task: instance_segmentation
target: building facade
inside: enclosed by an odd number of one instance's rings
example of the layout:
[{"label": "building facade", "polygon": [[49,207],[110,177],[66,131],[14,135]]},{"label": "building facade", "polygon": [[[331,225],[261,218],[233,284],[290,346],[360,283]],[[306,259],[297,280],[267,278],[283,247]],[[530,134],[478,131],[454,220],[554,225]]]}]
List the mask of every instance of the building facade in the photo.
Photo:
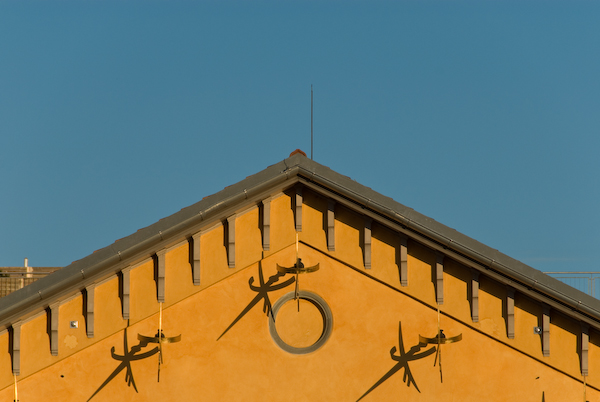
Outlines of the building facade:
[{"label": "building facade", "polygon": [[421,401],[444,400],[469,401],[588,401],[600,400],[600,301],[593,298],[441,224],[307,158],[301,153],[293,153],[289,158],[3,298],[0,307],[0,399],[22,401],[56,400],[67,401],[161,400],[196,401]]}]

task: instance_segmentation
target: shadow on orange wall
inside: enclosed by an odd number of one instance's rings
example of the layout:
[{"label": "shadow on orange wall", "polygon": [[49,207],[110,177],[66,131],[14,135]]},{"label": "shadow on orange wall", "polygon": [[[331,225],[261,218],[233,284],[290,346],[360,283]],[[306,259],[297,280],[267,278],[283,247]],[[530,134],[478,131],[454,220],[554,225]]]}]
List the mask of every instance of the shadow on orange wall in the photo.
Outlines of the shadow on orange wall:
[{"label": "shadow on orange wall", "polygon": [[159,352],[159,348],[157,347],[146,352],[138,354],[142,349],[148,345],[149,341],[145,340],[140,340],[140,342],[129,350],[127,338],[127,328],[124,329],[124,348],[123,355],[117,355],[115,352],[115,347],[111,347],[111,356],[113,359],[121,362],[117,367],[100,386],[88,400],[88,402],[96,395],[111,381],[122,371],[126,369],[125,380],[129,386],[133,386],[136,392],[138,392],[133,375],[131,364],[132,361],[141,360],[153,356]]},{"label": "shadow on orange wall", "polygon": [[277,284],[280,278],[287,274],[278,272],[276,274],[269,277],[268,281],[265,282],[262,265],[259,261],[258,270],[258,286],[254,285],[255,279],[253,275],[249,280],[249,286],[251,290],[258,293],[217,339],[217,341],[223,337],[235,324],[257,304],[263,299],[263,312],[273,320],[272,308],[272,304],[269,298],[269,292],[282,289],[290,285],[295,282],[295,278],[292,277],[281,283]]},{"label": "shadow on orange wall", "polygon": [[404,368],[403,382],[405,382],[409,388],[412,383],[416,389],[420,394],[420,391],[413,376],[409,366],[409,361],[419,360],[435,353],[437,347],[433,347],[423,352],[419,353],[422,345],[418,344],[411,347],[408,353],[405,352],[402,335],[401,322],[399,322],[399,355],[395,354],[397,350],[395,346],[390,349],[390,358],[398,363],[394,366],[385,374],[364,394],[356,401],[358,402],[401,369]]}]

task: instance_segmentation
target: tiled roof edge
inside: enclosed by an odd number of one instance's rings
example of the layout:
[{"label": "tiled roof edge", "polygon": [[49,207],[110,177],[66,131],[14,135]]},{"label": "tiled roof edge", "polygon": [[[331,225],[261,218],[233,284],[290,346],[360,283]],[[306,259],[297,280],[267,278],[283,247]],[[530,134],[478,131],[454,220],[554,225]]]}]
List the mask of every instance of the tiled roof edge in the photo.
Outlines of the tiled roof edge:
[{"label": "tiled roof edge", "polygon": [[42,306],[48,306],[53,300],[66,292],[84,288],[88,283],[108,274],[106,270],[133,256],[146,252],[149,256],[156,251],[156,247],[170,237],[179,236],[204,220],[223,218],[220,214],[242,201],[269,189],[292,185],[301,177],[341,194],[388,219],[395,221],[449,249],[454,250],[541,293],[558,300],[576,311],[582,311],[600,322],[600,301],[500,252],[473,239],[385,196],[298,153],[216,193],[98,251],[20,290],[0,299],[0,328],[7,327],[22,315]]},{"label": "tiled roof edge", "polygon": [[489,268],[500,272],[510,278],[570,306],[574,310],[582,311],[600,321],[600,300],[597,299],[507,255],[434,220],[406,206],[324,166],[309,160],[300,167],[307,180],[313,180],[321,185],[342,193],[349,199],[353,199],[382,215],[399,222],[409,228],[433,240],[446,248],[455,250]]},{"label": "tiled roof edge", "polygon": [[242,200],[267,188],[276,186],[296,177],[295,173],[303,158],[299,153],[257,173],[163,219],[85,257],[27,286],[0,299],[0,328],[5,328],[19,320],[22,315],[32,314],[34,310],[39,310],[40,306],[46,307],[56,299],[77,289],[82,290],[90,283],[99,278],[104,273],[106,277],[113,272],[103,272],[132,256],[146,251],[150,257],[156,246],[169,237],[180,233],[204,220],[213,219],[222,211]]}]

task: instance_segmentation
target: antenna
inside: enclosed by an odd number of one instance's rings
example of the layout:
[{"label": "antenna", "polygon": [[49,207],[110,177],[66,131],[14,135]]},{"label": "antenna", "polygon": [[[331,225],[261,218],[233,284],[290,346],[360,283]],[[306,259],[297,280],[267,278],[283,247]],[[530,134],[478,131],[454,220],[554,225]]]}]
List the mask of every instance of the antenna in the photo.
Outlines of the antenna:
[{"label": "antenna", "polygon": [[313,160],[313,87],[311,83],[311,160]]}]

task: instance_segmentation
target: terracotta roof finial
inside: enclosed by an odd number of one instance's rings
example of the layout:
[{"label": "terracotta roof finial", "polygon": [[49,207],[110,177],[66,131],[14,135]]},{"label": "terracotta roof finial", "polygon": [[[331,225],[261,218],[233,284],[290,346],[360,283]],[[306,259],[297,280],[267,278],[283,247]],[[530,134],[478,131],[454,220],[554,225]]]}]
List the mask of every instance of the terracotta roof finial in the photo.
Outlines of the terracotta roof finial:
[{"label": "terracotta roof finial", "polygon": [[299,149],[294,150],[289,156],[290,156],[290,157],[294,155],[299,153],[300,154],[304,156],[305,157],[307,157],[306,153]]}]

